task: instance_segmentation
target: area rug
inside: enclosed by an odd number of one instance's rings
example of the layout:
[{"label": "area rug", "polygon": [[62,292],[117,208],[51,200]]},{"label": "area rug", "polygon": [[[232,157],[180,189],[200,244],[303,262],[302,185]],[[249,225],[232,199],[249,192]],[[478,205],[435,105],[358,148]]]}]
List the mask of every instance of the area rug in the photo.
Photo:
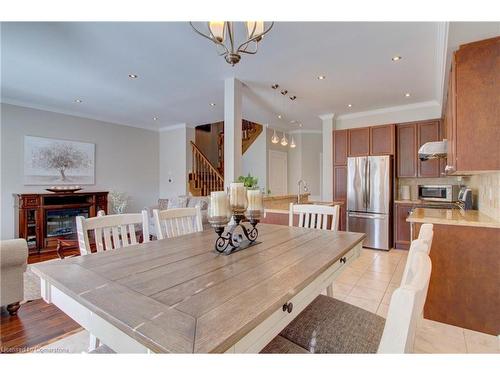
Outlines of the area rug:
[{"label": "area rug", "polygon": [[38,276],[32,272],[32,271],[29,265],[27,269],[24,273],[24,298],[23,303],[29,301],[35,300],[41,298],[40,284],[40,280]]},{"label": "area rug", "polygon": [[67,354],[75,354],[88,353],[89,341],[89,331],[82,330],[71,334],[65,337],[37,349],[32,353],[36,353]]}]

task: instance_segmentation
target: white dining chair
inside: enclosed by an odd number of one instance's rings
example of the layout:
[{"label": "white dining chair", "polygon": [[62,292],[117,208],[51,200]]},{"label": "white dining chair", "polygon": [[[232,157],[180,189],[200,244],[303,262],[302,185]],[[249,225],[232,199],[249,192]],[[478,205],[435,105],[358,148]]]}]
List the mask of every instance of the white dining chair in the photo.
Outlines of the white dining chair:
[{"label": "white dining chair", "polygon": [[338,230],[339,222],[339,205],[332,206],[308,204],[296,204],[290,203],[289,210],[289,226],[294,226],[294,215],[298,214],[298,227],[317,229],[322,229],[336,231]]},{"label": "white dining chair", "polygon": [[421,252],[415,254],[415,261],[411,264],[412,270],[411,277],[406,284],[400,286],[392,295],[386,320],[375,314],[353,305],[321,294],[309,305],[274,339],[261,351],[264,353],[412,353],[416,329],[418,320],[422,313],[427,293],[431,271],[431,261],[427,254]]},{"label": "white dining chair", "polygon": [[174,208],[161,211],[157,209],[153,210],[153,213],[157,235],[159,240],[183,235],[196,232],[200,232],[203,230],[201,208],[197,206],[192,208]]},{"label": "white dining chair", "polygon": [[86,218],[81,216],[76,216],[76,222],[80,254],[86,255],[91,253],[91,247],[89,239],[89,231],[93,232],[93,235],[97,252],[121,248],[137,244],[140,242],[136,232],[136,225],[140,225],[142,229],[143,242],[149,242],[149,235],[148,216],[146,210],[141,213],[109,215],[102,215],[90,218]]},{"label": "white dining chair", "polygon": [[405,283],[410,276],[411,270],[411,264],[414,260],[414,253],[422,252],[428,255],[431,249],[433,237],[433,224],[423,224],[420,229],[419,235],[417,239],[412,241],[409,249],[404,271],[402,276],[401,283]]}]

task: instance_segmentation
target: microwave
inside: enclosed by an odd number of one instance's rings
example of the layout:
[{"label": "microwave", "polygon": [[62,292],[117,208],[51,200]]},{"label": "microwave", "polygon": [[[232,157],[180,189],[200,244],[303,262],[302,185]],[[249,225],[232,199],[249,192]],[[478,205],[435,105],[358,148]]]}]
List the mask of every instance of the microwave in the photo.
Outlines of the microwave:
[{"label": "microwave", "polygon": [[430,201],[449,202],[454,202],[458,200],[458,196],[460,191],[460,185],[418,185],[418,195],[419,199],[424,200]]}]

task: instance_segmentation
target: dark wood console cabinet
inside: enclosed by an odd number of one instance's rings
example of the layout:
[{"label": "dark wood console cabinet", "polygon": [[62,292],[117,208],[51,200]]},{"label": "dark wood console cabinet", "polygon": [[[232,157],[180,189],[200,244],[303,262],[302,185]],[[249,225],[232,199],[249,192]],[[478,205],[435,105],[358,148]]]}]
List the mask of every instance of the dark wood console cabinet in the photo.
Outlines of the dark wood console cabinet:
[{"label": "dark wood console cabinet", "polygon": [[[71,237],[75,235],[74,231],[69,230],[69,223],[72,219],[74,226],[74,220],[73,215],[81,214],[85,216],[92,217],[96,216],[98,211],[102,210],[107,213],[107,208],[108,204],[107,199],[108,192],[79,192],[75,193],[58,193],[36,194],[15,194],[16,207],[18,210],[18,237],[27,239],[30,254],[46,251],[55,250],[57,243],[57,238]],[[67,224],[64,228],[61,223]],[[57,222],[58,218],[62,223]]]}]

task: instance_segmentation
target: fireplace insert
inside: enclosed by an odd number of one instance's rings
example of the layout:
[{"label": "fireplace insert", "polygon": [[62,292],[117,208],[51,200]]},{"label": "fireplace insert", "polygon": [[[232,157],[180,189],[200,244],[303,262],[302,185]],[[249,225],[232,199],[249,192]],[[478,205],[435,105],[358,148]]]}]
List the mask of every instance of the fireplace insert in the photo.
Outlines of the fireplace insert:
[{"label": "fireplace insert", "polygon": [[54,209],[50,209],[46,211],[46,216],[45,220],[46,224],[46,238],[55,237],[69,235],[76,233],[76,225],[75,216],[83,216],[87,218],[89,217],[89,207],[83,207],[81,208],[70,208]]}]

